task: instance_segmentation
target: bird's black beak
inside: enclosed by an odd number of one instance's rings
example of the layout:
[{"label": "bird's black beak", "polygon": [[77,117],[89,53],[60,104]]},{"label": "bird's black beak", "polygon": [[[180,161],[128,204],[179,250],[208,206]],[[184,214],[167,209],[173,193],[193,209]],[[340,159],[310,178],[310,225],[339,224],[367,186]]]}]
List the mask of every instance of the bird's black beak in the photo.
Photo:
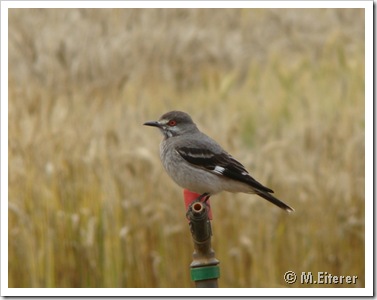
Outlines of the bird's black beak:
[{"label": "bird's black beak", "polygon": [[160,128],[161,126],[161,124],[157,121],[147,121],[149,122],[145,122],[143,125],[156,127]]}]

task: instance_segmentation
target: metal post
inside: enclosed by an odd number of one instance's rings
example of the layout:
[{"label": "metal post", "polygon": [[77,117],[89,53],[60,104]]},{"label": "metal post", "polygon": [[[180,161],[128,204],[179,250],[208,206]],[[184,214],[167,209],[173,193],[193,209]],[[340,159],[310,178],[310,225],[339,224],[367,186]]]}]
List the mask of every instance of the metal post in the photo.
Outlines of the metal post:
[{"label": "metal post", "polygon": [[215,253],[211,246],[211,237],[212,233],[210,220],[209,217],[209,206],[204,202],[199,202],[197,201],[190,204],[187,211],[187,217],[189,221],[190,231],[191,231],[194,244],[193,260],[190,266],[191,278],[194,281],[197,288],[218,288],[218,283],[217,279],[220,277],[219,261],[215,257]]}]

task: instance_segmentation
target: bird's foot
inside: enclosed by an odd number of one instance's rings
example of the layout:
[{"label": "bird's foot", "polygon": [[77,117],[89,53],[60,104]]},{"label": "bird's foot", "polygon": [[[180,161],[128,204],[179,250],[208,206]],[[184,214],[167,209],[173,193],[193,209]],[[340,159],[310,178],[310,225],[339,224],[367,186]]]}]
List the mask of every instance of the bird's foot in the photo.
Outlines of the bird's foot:
[{"label": "bird's foot", "polygon": [[[209,220],[212,220],[212,216],[209,199],[211,195],[210,193],[204,193],[200,195],[195,199],[195,200],[191,202],[186,213],[186,217],[190,220],[190,219],[189,215],[194,211],[196,212],[201,211],[204,206],[204,210],[205,208],[208,214]],[[197,204],[201,203],[200,204],[200,205]]]}]

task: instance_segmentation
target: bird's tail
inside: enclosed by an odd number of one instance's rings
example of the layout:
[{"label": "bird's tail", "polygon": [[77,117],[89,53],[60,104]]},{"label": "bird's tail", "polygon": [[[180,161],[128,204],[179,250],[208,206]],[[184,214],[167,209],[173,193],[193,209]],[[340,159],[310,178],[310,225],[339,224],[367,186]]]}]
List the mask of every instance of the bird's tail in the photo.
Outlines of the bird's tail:
[{"label": "bird's tail", "polygon": [[255,193],[260,196],[272,203],[290,213],[290,212],[294,212],[294,209],[275,197],[269,193],[268,192],[255,190]]}]

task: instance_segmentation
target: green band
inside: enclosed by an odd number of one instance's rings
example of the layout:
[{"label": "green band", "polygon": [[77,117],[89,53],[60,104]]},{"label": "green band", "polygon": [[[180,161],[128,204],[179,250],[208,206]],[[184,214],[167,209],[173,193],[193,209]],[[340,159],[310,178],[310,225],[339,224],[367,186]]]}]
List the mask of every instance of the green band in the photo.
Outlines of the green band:
[{"label": "green band", "polygon": [[218,265],[214,265],[210,266],[200,267],[191,268],[191,279],[194,281],[212,279],[221,277],[220,276],[220,269]]}]

